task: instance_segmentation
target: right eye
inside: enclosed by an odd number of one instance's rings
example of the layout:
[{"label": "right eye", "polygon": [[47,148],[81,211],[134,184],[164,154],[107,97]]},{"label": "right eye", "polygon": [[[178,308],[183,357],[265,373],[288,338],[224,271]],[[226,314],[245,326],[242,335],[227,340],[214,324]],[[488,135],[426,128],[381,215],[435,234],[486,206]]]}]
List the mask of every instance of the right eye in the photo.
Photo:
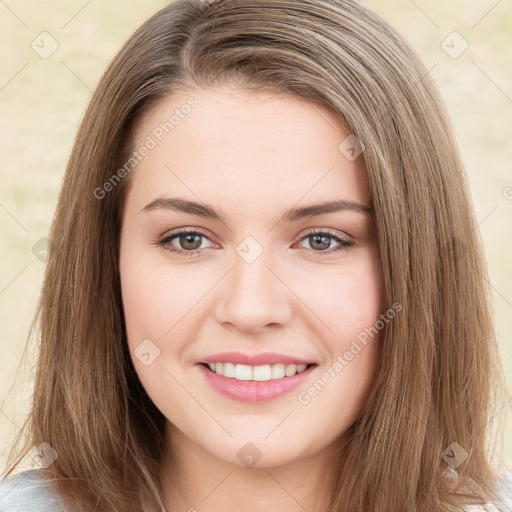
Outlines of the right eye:
[{"label": "right eye", "polygon": [[165,237],[155,241],[156,244],[164,248],[170,252],[188,257],[194,256],[198,256],[200,249],[204,249],[206,247],[202,247],[202,239],[210,240],[205,234],[199,231],[191,229],[182,229],[166,234]]}]

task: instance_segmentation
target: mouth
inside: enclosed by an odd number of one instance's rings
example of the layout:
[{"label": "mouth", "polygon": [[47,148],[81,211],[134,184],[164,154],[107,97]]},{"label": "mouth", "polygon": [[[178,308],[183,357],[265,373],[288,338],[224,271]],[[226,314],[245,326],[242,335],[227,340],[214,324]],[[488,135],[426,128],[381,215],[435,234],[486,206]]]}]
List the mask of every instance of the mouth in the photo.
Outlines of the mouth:
[{"label": "mouth", "polygon": [[211,388],[227,398],[238,401],[255,404],[276,399],[289,393],[307,380],[319,365],[314,363],[300,365],[279,363],[254,366],[230,363],[209,363],[201,362],[197,366]]}]

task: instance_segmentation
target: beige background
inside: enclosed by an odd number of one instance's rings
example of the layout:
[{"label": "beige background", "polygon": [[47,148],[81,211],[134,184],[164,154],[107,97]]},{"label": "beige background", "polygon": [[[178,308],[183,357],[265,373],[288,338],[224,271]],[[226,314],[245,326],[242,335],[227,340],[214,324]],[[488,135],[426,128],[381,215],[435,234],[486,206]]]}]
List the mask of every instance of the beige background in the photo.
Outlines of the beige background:
[{"label": "beige background", "polygon": [[[101,73],[129,35],[149,16],[166,3],[162,1],[142,1],[60,0],[45,1],[1,0],[0,5],[0,117],[1,121],[0,216],[0,465],[3,469],[9,443],[27,411],[31,380],[31,368],[18,366],[40,288],[44,265],[31,250],[48,233],[66,163],[79,122]],[[395,26],[416,49],[439,86],[449,109],[466,163],[476,212],[485,246],[494,296],[495,317],[509,388],[512,389],[512,175],[510,164],[512,160],[511,128],[512,124],[511,1],[481,0],[473,2],[461,0],[370,0],[369,4]],[[512,468],[512,415],[506,403],[496,419],[506,421],[501,462]],[[39,36],[45,30],[59,44],[57,50],[44,60],[31,47],[32,40],[40,52],[52,48],[50,36]],[[20,377],[14,394],[7,395],[14,375],[19,369]],[[460,52],[466,43],[470,46],[457,58],[447,55],[442,46],[442,41],[449,52]]]}]

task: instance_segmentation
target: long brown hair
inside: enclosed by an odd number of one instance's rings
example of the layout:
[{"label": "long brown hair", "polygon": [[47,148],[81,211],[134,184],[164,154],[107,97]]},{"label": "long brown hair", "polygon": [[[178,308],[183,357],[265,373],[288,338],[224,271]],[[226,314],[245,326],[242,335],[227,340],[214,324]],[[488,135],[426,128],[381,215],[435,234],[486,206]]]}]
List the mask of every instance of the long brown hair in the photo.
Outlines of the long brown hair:
[{"label": "long brown hair", "polygon": [[369,180],[387,303],[399,303],[403,310],[385,328],[379,370],[364,410],[354,425],[332,488],[331,512],[352,511],[378,512],[453,510],[463,502],[446,477],[443,451],[455,442],[469,455],[456,470],[492,497],[496,483],[486,442],[490,419],[504,386],[490,311],[486,269],[462,163],[444,106],[428,72],[402,37],[375,13],[356,0],[177,0],[146,21],[126,43],[100,80],[82,123],[68,164],[50,234],[50,247],[41,297],[34,324],[40,332],[40,347],[31,412],[25,423],[26,442],[10,454],[8,475],[33,448],[47,442],[59,455],[44,471],[58,486],[59,493],[76,510],[138,511],[164,508],[158,481],[165,445],[163,416],[147,396],[134,370],[127,347],[120,290],[118,250],[123,193],[132,174],[118,172],[133,150],[133,131],[148,108],[174,92],[234,82],[244,89],[278,91],[292,94],[331,111],[364,145],[363,157]]}]

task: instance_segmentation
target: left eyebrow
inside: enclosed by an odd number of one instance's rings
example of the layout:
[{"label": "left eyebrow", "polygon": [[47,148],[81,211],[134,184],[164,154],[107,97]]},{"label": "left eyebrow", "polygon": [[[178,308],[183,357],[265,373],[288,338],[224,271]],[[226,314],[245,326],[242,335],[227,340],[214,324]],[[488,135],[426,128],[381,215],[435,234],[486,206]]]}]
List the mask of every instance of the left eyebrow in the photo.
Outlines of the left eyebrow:
[{"label": "left eyebrow", "polygon": [[334,201],[329,201],[298,208],[293,208],[286,210],[281,220],[285,222],[289,222],[297,220],[321,215],[334,212],[343,211],[353,211],[366,214],[371,214],[373,210],[372,206],[362,204],[354,201],[344,200],[338,200]]},{"label": "left eyebrow", "polygon": [[[371,214],[373,210],[372,206],[362,204],[354,201],[344,200],[338,200],[334,201],[327,201],[321,203],[287,209],[281,218],[281,221],[288,222],[296,221],[305,218],[309,218],[329,213],[341,211],[353,211],[365,214]],[[155,199],[145,206],[141,211],[149,211],[157,209],[170,209],[183,212],[218,221],[225,222],[223,216],[215,211],[213,207],[205,203],[200,203],[179,198],[165,197],[160,197]]]}]

